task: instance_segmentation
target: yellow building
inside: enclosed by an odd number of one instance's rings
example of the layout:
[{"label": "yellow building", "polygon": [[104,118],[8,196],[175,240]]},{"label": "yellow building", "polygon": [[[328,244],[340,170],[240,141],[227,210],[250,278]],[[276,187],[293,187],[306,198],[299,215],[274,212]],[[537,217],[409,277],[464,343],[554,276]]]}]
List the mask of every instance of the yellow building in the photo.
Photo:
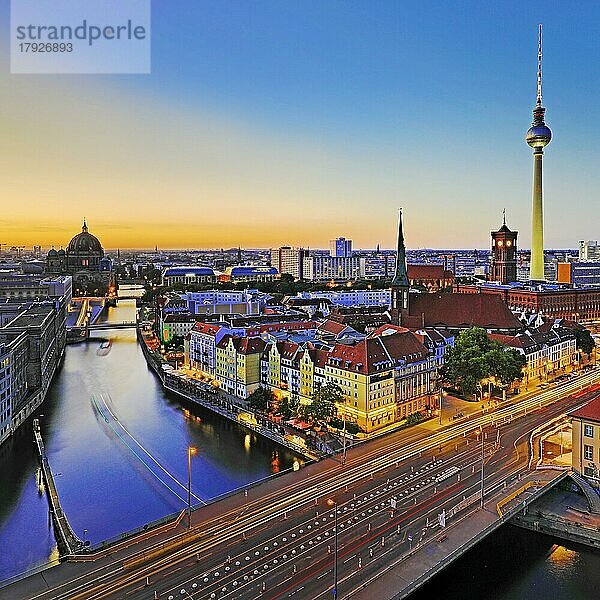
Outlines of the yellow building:
[{"label": "yellow building", "polygon": [[260,385],[261,367],[261,356],[265,349],[265,343],[260,337],[233,337],[226,334],[216,346],[216,377],[224,391],[241,398],[246,398]]},{"label": "yellow building", "polygon": [[572,468],[587,479],[593,486],[600,487],[600,395],[586,405],[570,414],[572,422]]},{"label": "yellow building", "polygon": [[386,329],[385,334],[378,334],[364,339],[355,344],[337,344],[315,348],[311,343],[304,348],[293,342],[277,342],[268,345],[263,356],[261,384],[274,392],[277,397],[289,396],[304,404],[309,404],[318,388],[329,383],[338,386],[343,394],[344,400],[337,408],[338,416],[343,417],[348,421],[357,423],[365,432],[370,432],[405,418],[410,414],[423,411],[429,407],[437,364],[435,359],[415,334],[403,328],[393,327]]}]

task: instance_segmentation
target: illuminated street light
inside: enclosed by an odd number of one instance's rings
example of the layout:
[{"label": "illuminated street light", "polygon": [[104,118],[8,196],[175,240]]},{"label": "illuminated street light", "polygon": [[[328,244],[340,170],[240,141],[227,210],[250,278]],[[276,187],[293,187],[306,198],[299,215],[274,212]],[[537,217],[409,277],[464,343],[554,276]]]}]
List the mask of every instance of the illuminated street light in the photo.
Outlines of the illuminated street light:
[{"label": "illuminated street light", "polygon": [[442,418],[443,400],[443,396],[447,396],[447,392],[443,390],[443,387],[440,387],[439,396],[439,424],[442,425]]},{"label": "illuminated street light", "polygon": [[191,527],[191,457],[197,454],[197,448],[193,446],[188,446],[187,452],[188,464],[188,529],[192,528]]}]

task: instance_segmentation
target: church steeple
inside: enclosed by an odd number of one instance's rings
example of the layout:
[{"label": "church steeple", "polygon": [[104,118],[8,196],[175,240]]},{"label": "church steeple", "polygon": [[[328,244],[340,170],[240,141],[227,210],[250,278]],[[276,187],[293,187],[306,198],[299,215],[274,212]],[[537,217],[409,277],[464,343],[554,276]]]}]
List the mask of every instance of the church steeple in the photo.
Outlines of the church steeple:
[{"label": "church steeple", "polygon": [[402,218],[402,210],[400,207],[399,211],[398,226],[397,249],[397,258],[395,272],[392,282],[392,286],[408,286],[409,282],[407,273],[406,252],[404,240]]},{"label": "church steeple", "polygon": [[392,293],[392,309],[398,314],[398,323],[402,323],[402,315],[407,315],[409,310],[409,292],[410,286],[407,271],[406,251],[403,232],[402,213],[402,209],[399,210],[397,249],[397,256],[395,272],[391,283]]}]

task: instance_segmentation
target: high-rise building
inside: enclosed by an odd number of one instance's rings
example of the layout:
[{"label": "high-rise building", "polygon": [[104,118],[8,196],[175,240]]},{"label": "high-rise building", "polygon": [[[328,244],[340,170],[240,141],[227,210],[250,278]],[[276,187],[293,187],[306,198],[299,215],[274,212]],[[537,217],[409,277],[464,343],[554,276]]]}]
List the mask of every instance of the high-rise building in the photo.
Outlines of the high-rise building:
[{"label": "high-rise building", "polygon": [[518,232],[510,230],[506,224],[506,219],[504,214],[503,224],[499,230],[491,232],[492,242],[492,250],[490,280],[505,284],[517,281],[517,238]]},{"label": "high-rise building", "polygon": [[600,262],[600,246],[598,241],[579,241],[579,262]]},{"label": "high-rise building", "polygon": [[304,273],[303,278],[312,281],[343,281],[361,279],[365,277],[365,267],[366,259],[358,255],[352,255],[345,257],[338,257],[322,254],[313,253],[304,259]]},{"label": "high-rise building", "polygon": [[352,240],[349,240],[343,237],[339,237],[334,240],[330,240],[330,255],[333,257],[341,257],[346,258],[352,256]]},{"label": "high-rise building", "polygon": [[287,274],[292,275],[295,279],[300,280],[305,278],[305,259],[308,257],[309,251],[302,248],[296,248],[288,246],[284,246],[275,249],[271,249],[271,265],[277,269],[280,274]]},{"label": "high-rise building", "polygon": [[546,125],[544,119],[546,109],[542,105],[542,26],[539,25],[538,60],[537,85],[537,98],[536,105],[533,111],[533,120],[532,127],[528,130],[525,138],[528,145],[533,148],[534,160],[533,192],[532,205],[532,228],[530,274],[530,281],[544,281],[544,254],[543,221],[542,167],[543,148],[550,143],[552,136],[551,130]]}]

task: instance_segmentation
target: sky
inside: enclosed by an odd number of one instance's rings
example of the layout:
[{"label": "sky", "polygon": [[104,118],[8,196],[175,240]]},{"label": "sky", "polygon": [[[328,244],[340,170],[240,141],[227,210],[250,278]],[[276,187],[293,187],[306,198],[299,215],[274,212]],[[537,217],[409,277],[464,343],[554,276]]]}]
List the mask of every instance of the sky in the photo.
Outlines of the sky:
[{"label": "sky", "polygon": [[536,91],[537,23],[544,24],[544,102],[553,139],[544,156],[545,247],[576,247],[578,240],[600,238],[599,163],[600,47],[598,2],[507,1],[490,2],[310,0],[157,0],[152,3],[152,74],[139,75],[11,75],[9,60],[9,2],[0,4],[0,244],[62,246],[80,229],[83,217],[105,248],[159,247],[164,248],[273,247],[286,244],[325,248],[329,239],[342,235],[353,240],[355,248],[394,247],[397,207],[403,207],[406,244],[412,248],[487,248],[490,230],[499,227],[506,207],[508,226],[519,231],[519,247],[529,248],[533,158],[523,138],[531,122]]}]

